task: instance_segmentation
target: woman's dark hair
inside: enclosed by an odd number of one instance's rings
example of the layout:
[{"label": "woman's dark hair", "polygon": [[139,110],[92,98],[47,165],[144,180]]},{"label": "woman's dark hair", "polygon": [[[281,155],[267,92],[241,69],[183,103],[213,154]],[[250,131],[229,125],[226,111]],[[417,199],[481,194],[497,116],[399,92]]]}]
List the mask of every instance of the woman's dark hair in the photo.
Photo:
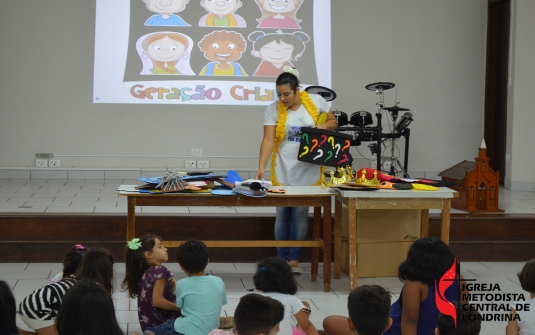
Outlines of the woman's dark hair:
[{"label": "woman's dark hair", "polygon": [[86,252],[86,250],[81,244],[77,244],[69,249],[66,253],[63,262],[63,278],[64,278],[73,274],[77,271]]},{"label": "woman's dark hair", "polygon": [[92,281],[97,283],[103,287],[107,291],[110,296],[113,292],[113,258],[109,251],[100,247],[93,247],[86,252],[76,276],[76,281]]},{"label": "woman's dark hair", "polygon": [[146,261],[144,254],[146,252],[151,252],[156,244],[156,239],[162,240],[159,236],[151,235],[150,234],[139,237],[139,242],[141,242],[141,247],[135,250],[130,249],[127,244],[125,248],[126,257],[125,264],[126,271],[124,280],[121,285],[122,289],[128,291],[128,295],[131,299],[137,297],[139,284],[144,273],[150,266]]},{"label": "woman's dark hair", "polygon": [[405,280],[420,281],[429,284],[431,284],[440,279],[446,271],[450,269],[454,263],[455,257],[448,246],[442,241],[436,238],[423,238],[416,241],[410,248],[406,260],[399,266],[398,273],[399,280]]},{"label": "woman's dark hair", "polygon": [[191,274],[196,273],[202,272],[206,267],[208,263],[209,259],[208,254],[208,250],[206,246],[202,241],[198,240],[188,240],[180,245],[177,249],[176,254],[177,260],[179,264],[183,267],[185,271]]},{"label": "woman's dark hair", "polygon": [[18,330],[16,324],[16,303],[14,297],[8,284],[4,281],[0,281],[0,335],[18,334]]},{"label": "woman's dark hair", "polygon": [[276,82],[276,86],[289,85],[291,90],[295,91],[293,92],[295,93],[297,88],[299,85],[299,80],[294,74],[287,72],[282,72],[277,78]]},{"label": "woman's dark hair", "polygon": [[289,33],[274,33],[266,34],[262,31],[256,31],[248,35],[248,39],[253,42],[253,51],[259,51],[264,46],[274,41],[280,44],[283,42],[292,45],[294,48],[292,55],[293,60],[297,60],[304,51],[306,42],[310,41],[310,37],[305,33],[298,31],[291,34]]},{"label": "woman's dark hair", "polygon": [[82,280],[69,289],[63,298],[56,320],[56,328],[59,335],[92,335],[96,334],[117,335],[123,335],[122,331],[119,326],[116,317],[112,299],[109,293],[98,283]]},{"label": "woman's dark hair", "polygon": [[535,293],[535,259],[531,259],[525,264],[518,276],[522,289],[531,293]]},{"label": "woman's dark hair", "polygon": [[253,278],[255,288],[264,292],[273,292],[292,295],[297,293],[297,285],[290,265],[283,259],[275,257],[265,259],[258,263],[257,267],[257,271]]}]

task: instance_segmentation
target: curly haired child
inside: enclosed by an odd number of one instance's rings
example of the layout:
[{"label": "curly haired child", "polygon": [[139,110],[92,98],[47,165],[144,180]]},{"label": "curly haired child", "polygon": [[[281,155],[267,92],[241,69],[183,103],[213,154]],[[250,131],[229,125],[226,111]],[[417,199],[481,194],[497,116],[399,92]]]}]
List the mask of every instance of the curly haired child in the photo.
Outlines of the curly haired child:
[{"label": "curly haired child", "polygon": [[[414,242],[409,251],[406,260],[399,266],[398,273],[399,279],[404,282],[399,299],[392,304],[390,313],[393,323],[389,330],[383,334],[387,335],[413,334],[434,335],[438,322],[439,313],[435,299],[435,285],[442,277],[455,263],[455,257],[448,246],[442,241],[436,238],[423,238]],[[454,281],[445,292],[445,298],[449,301],[458,301],[460,288],[459,281]]]},{"label": "curly haired child", "polygon": [[[283,335],[302,334],[303,330],[308,335],[319,335],[313,324],[309,320],[306,309],[304,305],[295,294],[297,293],[297,285],[290,265],[282,258],[275,257],[268,258],[258,263],[257,267],[257,271],[253,278],[255,287],[263,295],[277,300],[283,304],[285,309],[284,317],[280,324],[280,328],[279,335]],[[293,326],[292,315],[298,321],[299,328]]]}]

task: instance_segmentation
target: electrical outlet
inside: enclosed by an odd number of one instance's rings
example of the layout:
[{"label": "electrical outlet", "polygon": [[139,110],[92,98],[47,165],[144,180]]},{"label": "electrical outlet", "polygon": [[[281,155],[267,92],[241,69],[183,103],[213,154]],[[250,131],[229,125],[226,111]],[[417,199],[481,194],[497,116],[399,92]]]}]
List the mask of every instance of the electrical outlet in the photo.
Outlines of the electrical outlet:
[{"label": "electrical outlet", "polygon": [[196,168],[197,166],[197,161],[195,160],[185,160],[185,168]]},{"label": "electrical outlet", "polygon": [[209,161],[207,160],[200,160],[198,161],[197,162],[197,167],[200,168],[209,168]]},{"label": "electrical outlet", "polygon": [[50,159],[49,162],[48,166],[51,167],[61,167],[61,160],[59,159]]},{"label": "electrical outlet", "polygon": [[46,159],[36,159],[35,162],[35,166],[40,168],[44,167],[48,167],[48,160]]},{"label": "electrical outlet", "polygon": [[202,156],[202,149],[191,149],[191,156]]}]

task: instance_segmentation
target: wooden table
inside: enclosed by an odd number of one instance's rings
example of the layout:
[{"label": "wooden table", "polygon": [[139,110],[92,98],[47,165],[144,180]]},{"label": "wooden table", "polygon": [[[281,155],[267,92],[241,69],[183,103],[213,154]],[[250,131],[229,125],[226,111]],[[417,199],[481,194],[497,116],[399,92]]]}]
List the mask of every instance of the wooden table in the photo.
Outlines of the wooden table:
[{"label": "wooden table", "polygon": [[[323,190],[320,186],[288,186],[279,188],[288,190],[286,194],[271,194],[262,198],[255,198],[242,195],[228,196],[219,196],[206,193],[187,193],[153,194],[125,192],[120,192],[120,196],[126,196],[128,205],[126,238],[128,242],[136,236],[135,206],[184,206],[191,207],[195,206],[256,207],[296,207],[301,206],[314,207],[313,229],[312,240],[300,241],[255,240],[225,241],[220,240],[202,241],[209,247],[313,247],[311,276],[313,283],[317,279],[319,256],[319,249],[323,251],[323,268],[324,288],[325,292],[330,291],[331,271],[331,249],[332,237],[331,205],[332,197],[338,193],[334,190],[330,189]],[[184,241],[166,241],[162,244],[167,247],[177,247]],[[323,207],[323,220],[321,213]]]},{"label": "wooden table", "polygon": [[340,190],[340,195],[336,197],[335,210],[334,239],[334,279],[340,278],[341,266],[341,247],[342,243],[341,230],[342,205],[348,206],[349,214],[349,235],[348,239],[349,247],[349,269],[350,291],[357,287],[357,211],[361,209],[375,209],[379,210],[398,209],[421,209],[421,218],[420,237],[428,237],[429,209],[441,209],[441,240],[449,244],[451,198],[460,196],[456,191],[444,187],[437,191],[393,190],[356,191]]}]

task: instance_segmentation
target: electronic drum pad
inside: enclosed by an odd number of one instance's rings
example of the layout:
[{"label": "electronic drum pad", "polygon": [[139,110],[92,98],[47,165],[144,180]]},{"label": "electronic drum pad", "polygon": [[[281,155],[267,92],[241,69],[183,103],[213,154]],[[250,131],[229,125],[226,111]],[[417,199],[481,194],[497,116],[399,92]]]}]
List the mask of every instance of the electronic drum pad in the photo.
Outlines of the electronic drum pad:
[{"label": "electronic drum pad", "polygon": [[395,84],[390,82],[376,82],[378,83],[374,83],[366,85],[365,88],[368,90],[374,91],[381,90],[387,90],[392,88],[395,87]]},{"label": "electronic drum pad", "polygon": [[305,89],[306,93],[313,94],[317,94],[321,96],[328,102],[334,100],[336,97],[336,93],[332,90],[328,88],[321,86],[310,86]]}]

